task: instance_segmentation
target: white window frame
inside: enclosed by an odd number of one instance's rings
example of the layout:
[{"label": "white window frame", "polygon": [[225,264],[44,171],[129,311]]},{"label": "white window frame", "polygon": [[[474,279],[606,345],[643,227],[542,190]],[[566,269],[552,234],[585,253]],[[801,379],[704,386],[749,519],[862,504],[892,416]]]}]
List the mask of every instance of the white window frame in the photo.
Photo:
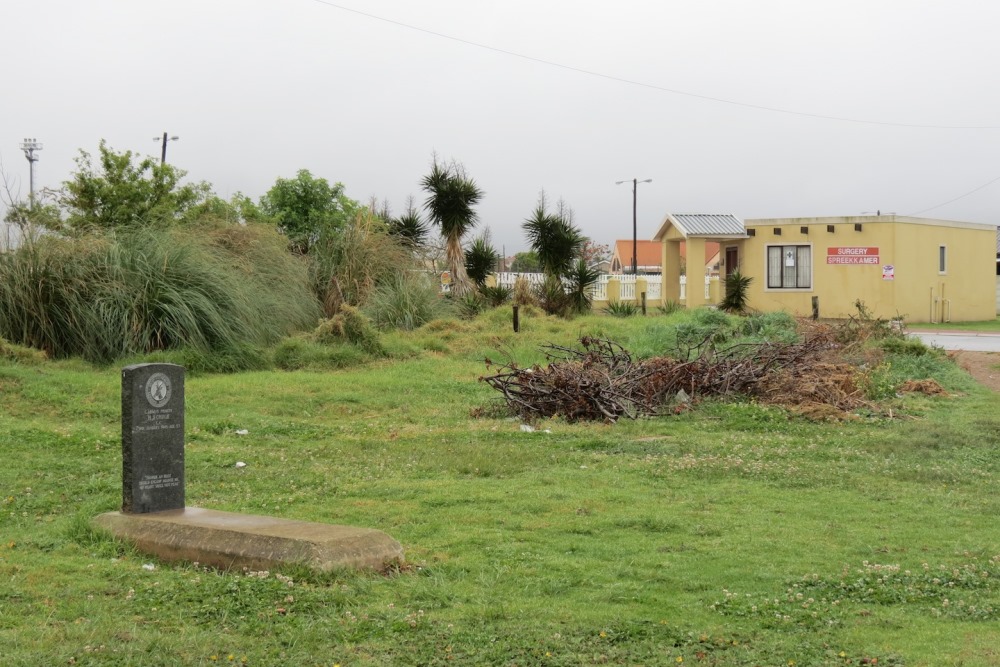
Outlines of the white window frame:
[{"label": "white window frame", "polygon": [[941,244],[938,248],[938,275],[947,275],[947,245]]},{"label": "white window frame", "polygon": [[[765,247],[764,265],[765,291],[782,292],[806,292],[813,291],[814,281],[813,282],[815,260],[813,243],[769,243]],[[781,264],[780,282],[785,283],[785,268],[786,254],[790,249],[795,248],[793,258],[796,270],[796,286],[787,287],[782,285],[772,286],[772,249],[780,248],[777,255]],[[803,249],[808,250],[807,285],[801,285],[797,283],[803,282],[799,275],[798,269],[804,260],[801,255]]]}]

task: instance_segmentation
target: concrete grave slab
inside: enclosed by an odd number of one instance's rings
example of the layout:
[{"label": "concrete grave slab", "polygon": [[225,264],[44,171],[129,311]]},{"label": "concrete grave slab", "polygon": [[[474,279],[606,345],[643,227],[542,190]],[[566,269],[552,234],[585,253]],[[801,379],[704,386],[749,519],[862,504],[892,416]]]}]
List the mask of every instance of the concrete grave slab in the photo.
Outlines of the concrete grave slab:
[{"label": "concrete grave slab", "polygon": [[169,561],[190,561],[225,569],[238,568],[265,570],[293,563],[322,571],[344,568],[380,570],[404,561],[401,544],[384,533],[371,529],[185,507],[184,430],[184,368],[178,365],[145,363],[122,369],[122,460],[123,500],[121,512],[104,513],[92,522],[121,539],[134,543],[139,550]]},{"label": "concrete grave slab", "polygon": [[299,564],[321,572],[342,568],[379,570],[404,561],[403,550],[400,544],[385,533],[373,529],[325,524],[263,516],[233,513],[192,507],[182,509],[140,514],[109,512],[95,518],[95,524],[119,538],[133,543],[142,551],[168,561],[189,561],[225,569],[267,570],[288,564]]}]

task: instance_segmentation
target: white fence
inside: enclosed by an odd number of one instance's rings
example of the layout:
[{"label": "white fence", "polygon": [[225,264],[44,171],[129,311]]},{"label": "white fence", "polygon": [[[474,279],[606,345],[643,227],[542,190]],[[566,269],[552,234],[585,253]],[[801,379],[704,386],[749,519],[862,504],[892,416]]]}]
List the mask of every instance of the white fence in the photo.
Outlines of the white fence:
[{"label": "white fence", "polygon": [[[617,280],[619,285],[619,298],[623,301],[636,301],[635,284],[637,279],[646,280],[646,299],[651,302],[658,302],[663,294],[663,276],[659,273],[654,274],[635,276],[630,274],[605,274],[600,277],[591,289],[590,295],[593,300],[599,302],[608,300],[608,281]],[[497,285],[512,288],[519,277],[524,278],[530,285],[539,285],[545,281],[545,274],[539,273],[496,273]],[[681,276],[680,287],[680,298],[683,302],[687,297],[687,276]],[[709,300],[709,286],[711,279],[705,275],[705,301]]]}]

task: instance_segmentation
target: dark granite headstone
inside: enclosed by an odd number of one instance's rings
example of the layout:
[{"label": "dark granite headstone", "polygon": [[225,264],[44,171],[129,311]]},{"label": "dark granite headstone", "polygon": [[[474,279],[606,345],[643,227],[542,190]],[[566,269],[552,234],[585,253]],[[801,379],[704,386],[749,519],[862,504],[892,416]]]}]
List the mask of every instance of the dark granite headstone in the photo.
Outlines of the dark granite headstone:
[{"label": "dark granite headstone", "polygon": [[122,375],[123,513],[146,513],[185,508],[184,471],[184,367],[172,364],[145,363],[124,367]]}]

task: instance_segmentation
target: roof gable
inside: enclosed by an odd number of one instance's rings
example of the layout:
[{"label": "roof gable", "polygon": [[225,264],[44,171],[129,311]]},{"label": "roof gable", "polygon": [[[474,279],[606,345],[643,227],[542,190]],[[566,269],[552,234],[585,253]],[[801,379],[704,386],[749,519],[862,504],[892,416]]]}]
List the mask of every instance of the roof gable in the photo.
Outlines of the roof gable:
[{"label": "roof gable", "polygon": [[668,214],[662,224],[654,239],[661,240],[672,227],[684,238],[700,237],[709,238],[727,237],[732,238],[746,238],[746,233],[743,221],[731,214]]}]

